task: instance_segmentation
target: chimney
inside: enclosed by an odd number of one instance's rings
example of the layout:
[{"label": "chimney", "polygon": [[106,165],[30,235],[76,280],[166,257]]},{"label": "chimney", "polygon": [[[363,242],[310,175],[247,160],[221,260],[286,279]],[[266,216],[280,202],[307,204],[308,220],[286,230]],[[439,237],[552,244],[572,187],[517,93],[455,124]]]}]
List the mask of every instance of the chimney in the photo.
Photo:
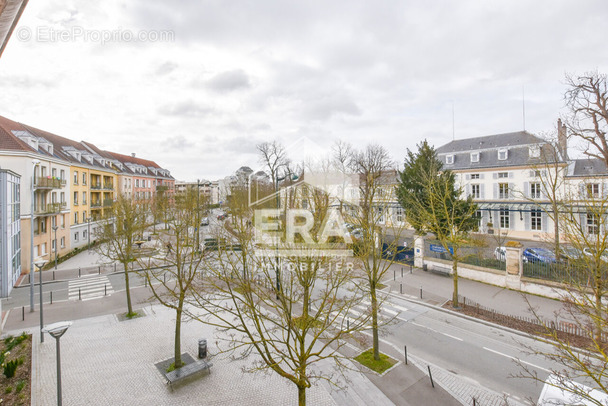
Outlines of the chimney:
[{"label": "chimney", "polygon": [[137,155],[135,153],[131,153],[131,156],[134,157]]},{"label": "chimney", "polygon": [[558,149],[562,159],[569,160],[568,159],[567,132],[565,124],[564,125],[559,117],[557,122],[558,140]]}]

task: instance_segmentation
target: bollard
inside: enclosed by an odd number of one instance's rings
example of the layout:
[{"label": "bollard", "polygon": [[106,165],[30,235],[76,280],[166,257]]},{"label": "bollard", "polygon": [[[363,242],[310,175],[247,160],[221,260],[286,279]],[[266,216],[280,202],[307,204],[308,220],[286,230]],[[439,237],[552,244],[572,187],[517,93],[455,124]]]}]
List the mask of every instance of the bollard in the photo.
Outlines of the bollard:
[{"label": "bollard", "polygon": [[401,276],[403,279],[403,267],[401,267]]},{"label": "bollard", "polygon": [[53,269],[53,280],[55,280],[55,272]]},{"label": "bollard", "polygon": [[107,294],[107,284],[104,284],[104,296],[108,295]]},{"label": "bollard", "polygon": [[50,304],[54,303],[53,302],[53,293],[54,292],[50,291]]},{"label": "bollard", "polygon": [[145,285],[146,288],[147,286],[147,279],[148,278],[144,279]]},{"label": "bollard", "polygon": [[396,279],[396,272],[394,269],[394,282]]},{"label": "bollard", "polygon": [[80,279],[81,275],[81,268],[78,269],[78,274],[79,274],[78,276]]},{"label": "bollard", "polygon": [[116,263],[114,263],[114,272],[116,272]]},{"label": "bollard", "polygon": [[403,293],[402,284],[401,282],[400,284],[400,294],[402,294]]},{"label": "bollard", "polygon": [[347,317],[347,330],[350,330],[350,321]]},{"label": "bollard", "polygon": [[166,283],[166,273],[163,274],[164,279],[164,283]]},{"label": "bollard", "polygon": [[420,287],[420,297],[422,300],[423,297],[422,284]]},{"label": "bollard", "polygon": [[434,386],[431,370],[429,365],[427,365],[428,370],[431,383],[431,384],[434,389]]},{"label": "bollard", "polygon": [[101,273],[101,268],[99,265],[98,270],[98,275],[102,274]]},{"label": "bollard", "polygon": [[476,406],[476,398],[475,397],[471,398],[473,399],[473,406]]},{"label": "bollard", "polygon": [[414,273],[413,272],[413,267],[410,263],[410,274]]},{"label": "bollard", "polygon": [[24,321],[24,320],[25,310],[24,312],[25,307],[23,305],[22,307],[22,321]]},{"label": "bollard", "polygon": [[79,300],[81,300],[81,289],[80,287],[78,293],[79,291]]},{"label": "bollard", "polygon": [[404,345],[405,362],[406,366],[408,364],[407,351],[407,347],[408,346]]}]

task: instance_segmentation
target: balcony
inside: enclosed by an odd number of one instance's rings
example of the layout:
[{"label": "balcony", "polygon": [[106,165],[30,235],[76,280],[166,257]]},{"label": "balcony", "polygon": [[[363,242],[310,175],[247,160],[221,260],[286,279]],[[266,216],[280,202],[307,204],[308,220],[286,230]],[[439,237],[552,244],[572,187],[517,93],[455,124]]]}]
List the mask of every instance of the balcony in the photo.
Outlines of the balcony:
[{"label": "balcony", "polygon": [[102,188],[102,187],[101,183],[92,183],[90,188],[93,190],[101,190]]},{"label": "balcony", "polygon": [[36,215],[48,215],[57,214],[66,209],[66,204],[65,202],[63,203],[50,203],[42,205],[38,205],[36,206],[34,211]]},{"label": "balcony", "polygon": [[113,184],[111,183],[104,183],[103,188],[105,190],[114,190]]},{"label": "balcony", "polygon": [[103,204],[104,207],[110,207],[114,204],[114,200],[112,199],[104,199]]},{"label": "balcony", "polygon": [[156,191],[159,192],[164,192],[168,190],[169,189],[168,186],[163,185],[159,185],[157,186],[156,187]]},{"label": "balcony", "polygon": [[95,209],[103,207],[102,206],[101,200],[92,200],[90,205],[91,209]]},{"label": "balcony", "polygon": [[66,185],[66,180],[57,178],[49,177],[37,177],[35,180],[35,189],[59,189]]}]

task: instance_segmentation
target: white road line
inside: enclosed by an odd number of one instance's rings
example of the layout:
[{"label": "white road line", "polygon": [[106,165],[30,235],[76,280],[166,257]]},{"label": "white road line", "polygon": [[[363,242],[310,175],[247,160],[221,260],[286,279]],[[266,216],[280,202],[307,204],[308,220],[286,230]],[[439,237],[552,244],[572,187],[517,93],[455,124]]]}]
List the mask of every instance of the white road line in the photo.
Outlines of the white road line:
[{"label": "white road line", "polygon": [[411,321],[410,323],[420,327],[428,329],[436,333],[438,333],[446,336],[459,341],[463,341],[463,339],[443,332],[439,331],[427,326]]},{"label": "white road line", "polygon": [[521,360],[517,358],[500,352],[486,347],[481,347],[486,350],[494,353],[511,359],[528,365],[534,368],[542,370],[548,373],[552,373],[551,371],[547,369],[531,363]]}]

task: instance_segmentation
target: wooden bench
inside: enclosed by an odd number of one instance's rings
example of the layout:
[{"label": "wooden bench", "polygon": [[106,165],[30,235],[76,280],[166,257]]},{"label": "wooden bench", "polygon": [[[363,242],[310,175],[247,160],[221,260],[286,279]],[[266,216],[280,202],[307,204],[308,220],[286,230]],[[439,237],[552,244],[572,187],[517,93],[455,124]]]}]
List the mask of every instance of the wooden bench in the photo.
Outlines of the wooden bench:
[{"label": "wooden bench", "polygon": [[453,268],[435,264],[430,267],[430,272],[438,274],[444,276],[450,276],[452,273],[452,269]]},{"label": "wooden bench", "polygon": [[166,378],[170,387],[173,388],[173,385],[187,378],[195,375],[206,370],[210,373],[210,369],[213,365],[212,363],[204,360],[199,360],[192,363],[185,365],[178,369],[172,371],[165,374],[165,378]]}]

